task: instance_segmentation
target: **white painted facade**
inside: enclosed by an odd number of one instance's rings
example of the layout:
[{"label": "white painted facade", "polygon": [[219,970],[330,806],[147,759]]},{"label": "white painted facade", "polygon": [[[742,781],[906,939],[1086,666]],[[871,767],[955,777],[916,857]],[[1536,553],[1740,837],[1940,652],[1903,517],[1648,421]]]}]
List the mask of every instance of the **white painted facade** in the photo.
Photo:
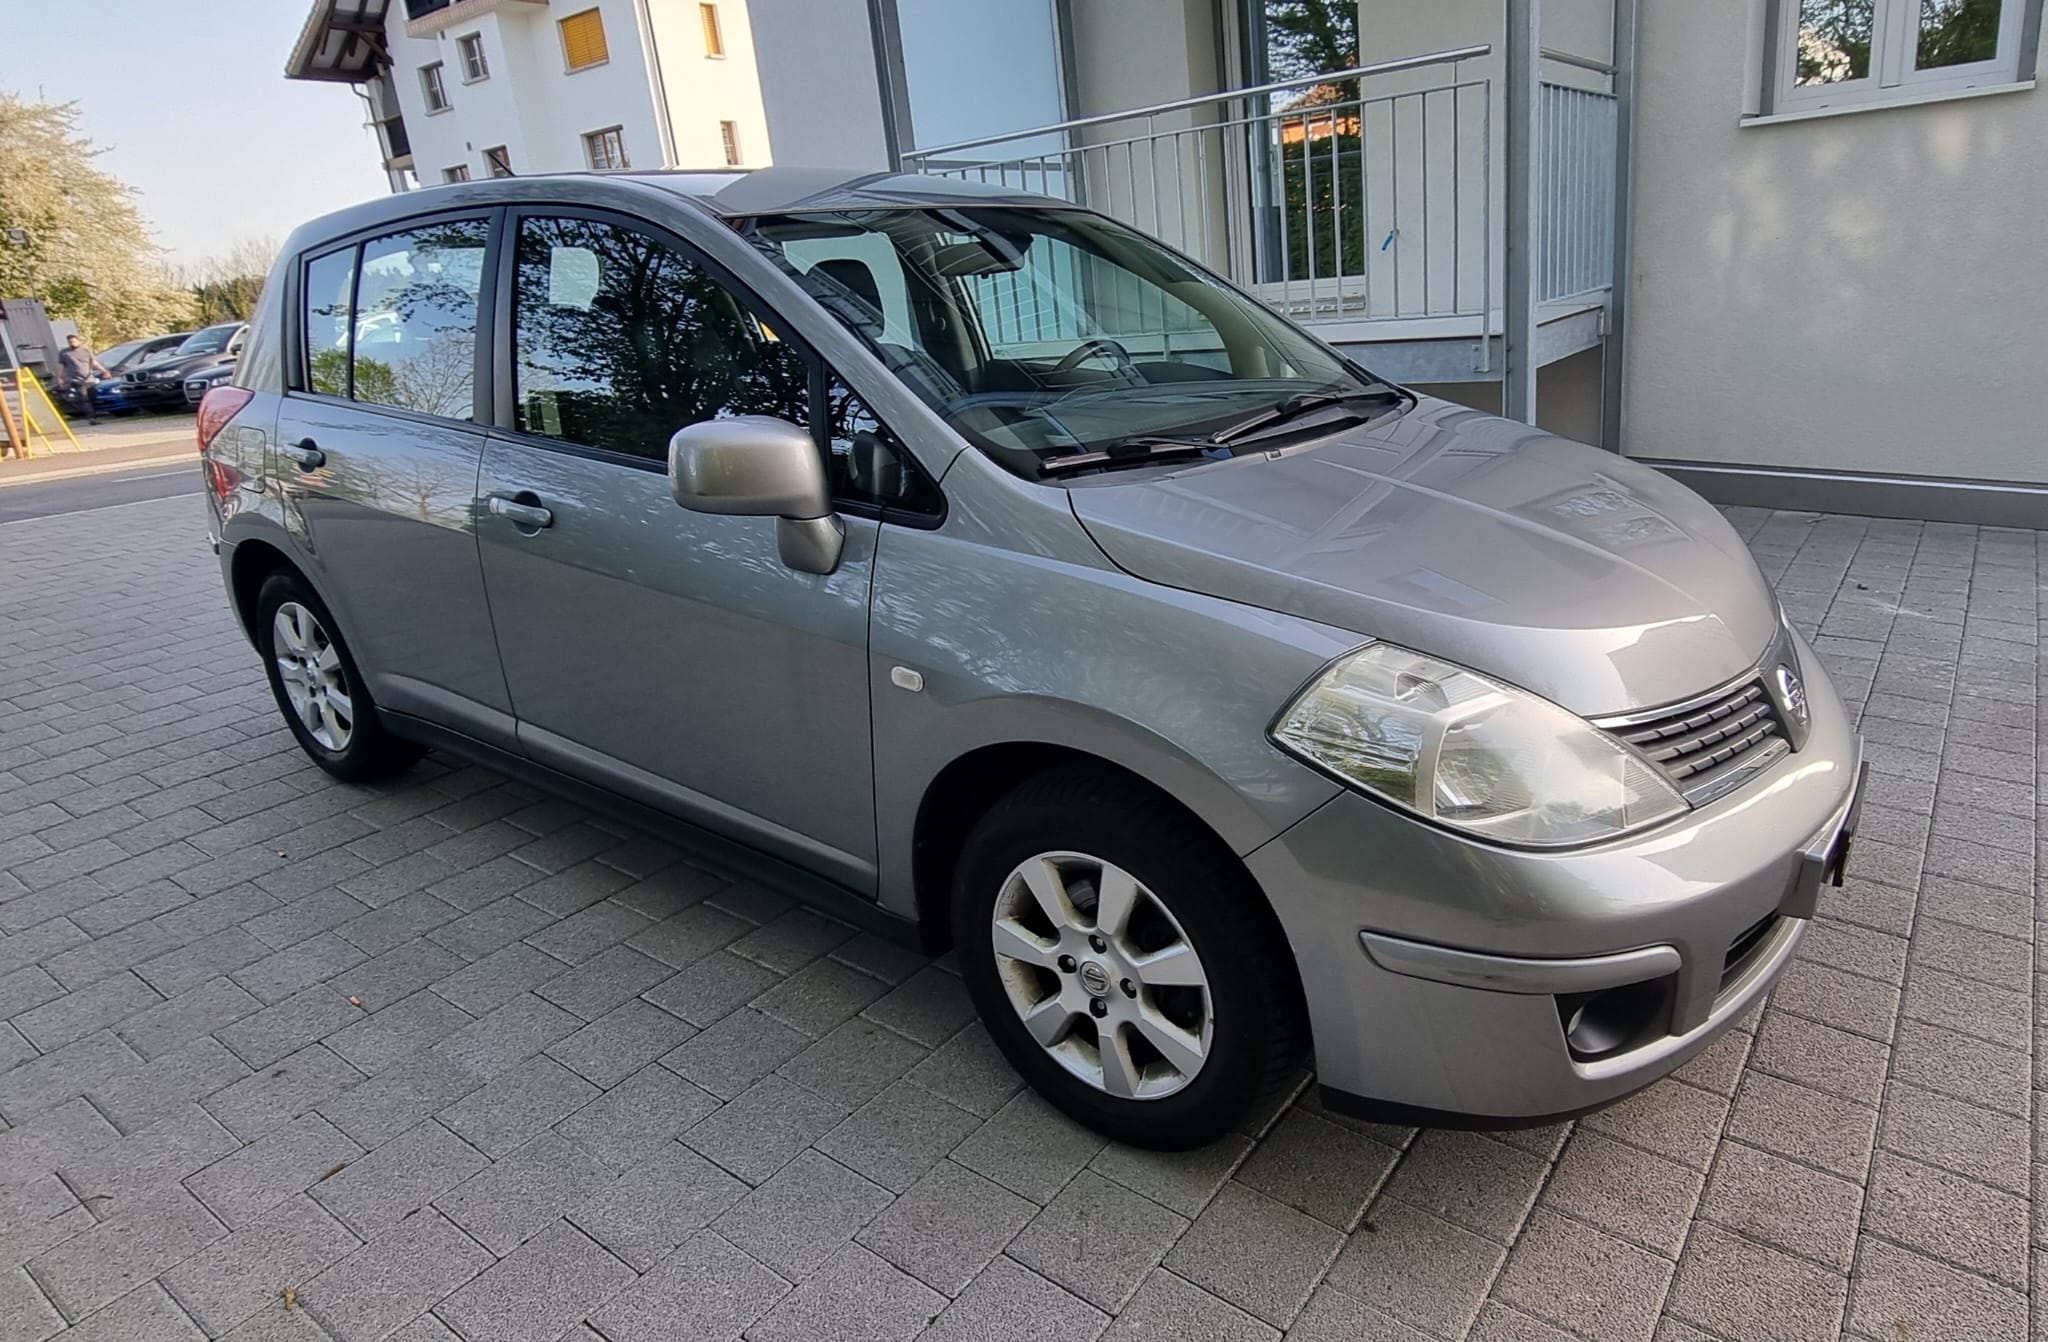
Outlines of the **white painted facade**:
[{"label": "white painted facade", "polygon": [[[692,0],[502,0],[420,36],[412,34],[426,25],[408,21],[403,4],[393,4],[385,20],[391,79],[409,137],[415,174],[422,185],[439,184],[450,168],[465,167],[474,179],[489,175],[484,151],[504,145],[515,174],[588,169],[586,135],[617,126],[630,167],[718,168],[727,165],[721,122],[734,122],[742,166],[763,166],[772,161],[746,0],[717,0],[724,55],[708,53],[699,4]],[[559,20],[595,8],[602,16],[608,60],[572,71],[565,59]],[[472,34],[482,41],[488,76],[465,83],[460,40]],[[420,71],[439,61],[448,108],[430,112]]]}]

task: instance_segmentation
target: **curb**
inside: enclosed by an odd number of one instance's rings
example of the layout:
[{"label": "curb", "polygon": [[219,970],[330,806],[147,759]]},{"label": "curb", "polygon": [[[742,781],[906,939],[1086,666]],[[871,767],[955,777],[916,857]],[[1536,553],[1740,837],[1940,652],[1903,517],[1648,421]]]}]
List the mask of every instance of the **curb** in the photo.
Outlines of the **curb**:
[{"label": "curb", "polygon": [[0,489],[120,472],[147,467],[159,467],[166,464],[189,463],[196,466],[198,455],[181,444],[159,455],[115,463],[87,465],[20,475],[0,471]]}]

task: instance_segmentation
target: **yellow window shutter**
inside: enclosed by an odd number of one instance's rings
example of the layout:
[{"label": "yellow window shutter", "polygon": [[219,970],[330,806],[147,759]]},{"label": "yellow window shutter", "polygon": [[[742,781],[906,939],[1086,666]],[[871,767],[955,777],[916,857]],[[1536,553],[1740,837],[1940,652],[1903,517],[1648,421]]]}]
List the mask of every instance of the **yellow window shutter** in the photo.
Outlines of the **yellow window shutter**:
[{"label": "yellow window shutter", "polygon": [[567,17],[559,21],[565,61],[568,70],[576,70],[604,62],[608,59],[608,49],[600,10],[593,8]]}]

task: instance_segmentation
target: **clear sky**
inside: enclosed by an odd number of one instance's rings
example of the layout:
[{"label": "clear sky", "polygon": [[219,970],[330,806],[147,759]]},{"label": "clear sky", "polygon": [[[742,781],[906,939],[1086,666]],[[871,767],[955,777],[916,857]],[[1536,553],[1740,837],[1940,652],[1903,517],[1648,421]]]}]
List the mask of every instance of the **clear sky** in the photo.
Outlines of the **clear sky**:
[{"label": "clear sky", "polygon": [[362,104],[349,85],[287,81],[282,71],[312,0],[206,0],[198,5],[152,0],[77,0],[60,4],[0,0],[0,85],[29,98],[80,102],[84,132],[106,150],[99,166],[137,188],[141,208],[170,260],[189,263],[223,251],[239,238],[282,237],[308,217],[387,191],[373,136],[363,126]]}]

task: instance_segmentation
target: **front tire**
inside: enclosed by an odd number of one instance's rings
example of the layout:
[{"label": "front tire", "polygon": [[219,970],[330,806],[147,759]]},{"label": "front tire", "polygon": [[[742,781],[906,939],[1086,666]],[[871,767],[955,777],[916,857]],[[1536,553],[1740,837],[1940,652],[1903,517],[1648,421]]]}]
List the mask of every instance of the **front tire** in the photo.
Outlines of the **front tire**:
[{"label": "front tire", "polygon": [[406,769],[423,753],[420,747],[391,735],[380,721],[361,676],[330,612],[300,576],[283,570],[268,577],[258,591],[255,628],[268,679],[280,711],[305,753],[327,773],[348,782],[370,782],[392,777]]},{"label": "front tire", "polygon": [[1262,893],[1223,843],[1170,801],[1102,768],[1072,765],[1027,781],[993,807],[971,832],[956,871],[952,927],[964,979],[986,1025],[1016,1069],[1051,1102],[1079,1121],[1117,1140],[1161,1150],[1205,1145],[1232,1130],[1252,1107],[1284,1081],[1301,1054],[1305,1030],[1296,966]]}]

